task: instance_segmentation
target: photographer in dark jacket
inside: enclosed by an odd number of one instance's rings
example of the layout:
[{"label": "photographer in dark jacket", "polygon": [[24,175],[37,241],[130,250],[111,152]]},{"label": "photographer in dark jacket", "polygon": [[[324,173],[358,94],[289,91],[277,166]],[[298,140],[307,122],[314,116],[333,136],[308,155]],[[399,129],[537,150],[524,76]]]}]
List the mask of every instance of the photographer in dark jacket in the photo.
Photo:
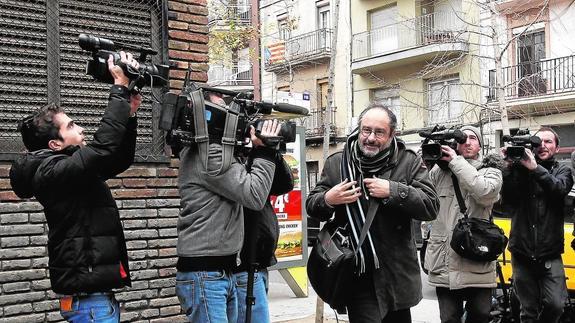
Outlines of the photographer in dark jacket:
[{"label": "photographer in dark jacket", "polygon": [[[248,273],[251,265],[255,271],[253,287],[253,295],[255,299],[255,303],[251,310],[251,322],[270,323],[269,308],[267,297],[268,275],[267,268],[276,264],[275,251],[277,247],[279,235],[279,228],[277,216],[268,198],[262,210],[254,210],[244,207],[244,243],[240,253],[241,265],[235,269],[235,278],[237,286],[238,316],[237,323],[244,323],[246,318],[246,299],[248,284]],[[289,166],[278,151],[275,157],[275,172],[269,195],[278,196],[290,192],[294,186],[293,177]],[[249,158],[245,167],[250,171],[253,158]]]},{"label": "photographer in dark jacket", "polygon": [[[536,134],[542,141],[542,145],[534,152],[525,148],[525,156],[517,163],[509,163],[503,174],[503,185],[502,192],[503,210],[512,216],[509,246],[512,256],[513,280],[515,290],[521,306],[521,322],[526,323],[537,322],[554,323],[558,321],[562,313],[567,293],[564,269],[561,255],[564,251],[564,199],[573,185],[572,171],[568,166],[559,164],[554,157],[559,147],[559,137],[552,128],[543,127]],[[501,152],[505,155],[507,149],[503,148]]]},{"label": "photographer in dark jacket", "polygon": [[[60,312],[65,319],[71,322],[96,320],[100,322],[119,322],[119,305],[114,296],[112,289],[131,285],[125,240],[117,206],[105,181],[126,170],[134,160],[137,121],[134,115],[141,102],[141,97],[130,93],[127,87],[130,81],[110,57],[108,67],[115,82],[110,91],[109,102],[98,129],[95,133],[93,142],[85,144],[83,129],[67,116],[61,108],[51,104],[24,119],[19,126],[24,144],[29,151],[14,162],[10,172],[11,185],[17,195],[22,198],[35,197],[42,204],[49,228],[48,245],[50,280],[53,291],[60,295]],[[128,53],[120,52],[122,62],[137,68],[139,63]]]}]

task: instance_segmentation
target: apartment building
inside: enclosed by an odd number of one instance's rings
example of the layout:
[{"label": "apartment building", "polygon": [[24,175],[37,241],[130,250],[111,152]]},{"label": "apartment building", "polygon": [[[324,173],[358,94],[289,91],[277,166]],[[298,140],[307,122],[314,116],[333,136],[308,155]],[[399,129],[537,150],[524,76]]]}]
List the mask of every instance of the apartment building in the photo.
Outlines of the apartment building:
[{"label": "apartment building", "polygon": [[411,146],[417,148],[422,140],[417,134],[418,130],[436,125],[454,126],[466,123],[476,123],[479,119],[481,110],[480,61],[478,57],[477,34],[473,33],[479,18],[477,5],[471,1],[459,0],[381,0],[375,1],[359,0],[351,7],[352,37],[353,108],[355,116],[372,101],[381,101],[391,106],[398,118],[398,128],[400,136]]},{"label": "apartment building", "polygon": [[209,48],[209,56],[208,85],[216,87],[239,91],[252,91],[258,99],[260,94],[259,87],[260,68],[258,55],[259,51],[259,42],[257,34],[257,29],[259,18],[257,0],[208,0],[208,25],[210,37]]},{"label": "apartment building", "polygon": [[[490,60],[486,73],[483,73],[483,84],[490,84],[485,95],[494,121],[486,124],[493,132],[492,141],[501,146],[502,126],[497,113],[502,103],[499,99],[496,83],[498,78],[504,98],[503,102],[507,109],[511,134],[520,129],[530,129],[532,134],[542,126],[552,126],[561,137],[559,159],[567,159],[569,153],[575,149],[575,41],[575,9],[570,1],[531,1],[512,0],[497,2],[494,11],[484,15],[484,24],[492,23],[499,36],[499,49],[501,53],[501,73],[497,73],[494,62]],[[486,41],[492,44],[491,38]]]},{"label": "apartment building", "polygon": [[[310,116],[297,121],[305,126],[306,158],[308,180],[307,187],[313,187],[318,179],[324,158],[322,150],[325,131],[329,131],[330,143],[330,152],[340,150],[350,127],[350,111],[349,64],[350,42],[349,19],[349,0],[340,1],[337,40],[337,48],[332,48],[332,41],[336,36],[334,32],[335,0],[295,0],[291,1],[263,0],[260,5],[262,60],[262,98],[266,100],[287,102],[304,106],[310,109]],[[333,91],[333,102],[330,110],[328,99],[330,57],[335,53]],[[326,130],[324,123],[329,109],[330,123]]]}]

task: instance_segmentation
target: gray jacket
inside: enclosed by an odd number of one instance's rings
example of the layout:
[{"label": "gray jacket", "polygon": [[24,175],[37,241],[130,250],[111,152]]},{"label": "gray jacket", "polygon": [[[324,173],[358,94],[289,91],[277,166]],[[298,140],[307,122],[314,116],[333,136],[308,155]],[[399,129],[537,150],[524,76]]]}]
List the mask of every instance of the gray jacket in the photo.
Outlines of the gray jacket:
[{"label": "gray jacket", "polygon": [[[234,159],[228,170],[217,176],[209,176],[202,166],[201,159],[195,147],[186,147],[180,152],[179,183],[179,190],[181,198],[181,211],[178,222],[178,231],[177,252],[179,257],[210,257],[227,256],[238,254],[242,247],[244,231],[243,206],[255,210],[261,210],[268,198],[275,170],[274,155],[267,149],[255,149],[252,153],[254,160],[249,173],[243,164]],[[208,170],[218,170],[222,162],[222,147],[218,144],[210,144],[208,156]]]},{"label": "gray jacket", "polygon": [[502,186],[502,171],[498,169],[500,160],[498,156],[490,155],[482,162],[478,160],[466,160],[462,156],[458,156],[449,163],[449,170],[444,170],[436,166],[430,171],[430,177],[436,188],[440,201],[440,208],[437,219],[432,222],[431,234],[428,243],[424,267],[429,270],[428,278],[431,286],[444,287],[452,289],[459,289],[469,287],[477,287],[490,288],[496,286],[495,262],[477,262],[460,257],[450,246],[452,232],[458,219],[462,217],[454,190],[451,174],[455,174],[458,179],[462,195],[465,201],[469,217],[489,219],[493,205],[499,198],[499,193]]}]

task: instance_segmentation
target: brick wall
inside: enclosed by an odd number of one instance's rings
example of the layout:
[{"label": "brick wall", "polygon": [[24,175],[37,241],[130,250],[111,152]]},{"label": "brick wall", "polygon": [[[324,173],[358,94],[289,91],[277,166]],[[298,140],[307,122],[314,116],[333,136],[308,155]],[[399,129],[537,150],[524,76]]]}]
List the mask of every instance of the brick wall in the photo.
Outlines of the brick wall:
[{"label": "brick wall", "polygon": [[[145,163],[135,164],[125,172],[108,182],[119,208],[126,236],[133,286],[116,293],[121,305],[121,321],[164,322],[185,322],[175,291],[175,275],[177,230],[176,226],[179,209],[179,200],[177,188],[178,161],[173,159],[171,163],[153,164]],[[47,322],[61,321],[57,297],[50,289],[47,265],[47,226],[41,205],[34,200],[20,200],[11,190],[8,177],[10,163],[2,162],[0,169],[0,322]],[[206,0],[168,1],[169,13],[169,52],[172,69],[170,73],[171,80],[170,88],[180,90],[186,70],[191,65],[193,69],[192,78],[196,81],[205,82],[207,78],[207,17]]]}]

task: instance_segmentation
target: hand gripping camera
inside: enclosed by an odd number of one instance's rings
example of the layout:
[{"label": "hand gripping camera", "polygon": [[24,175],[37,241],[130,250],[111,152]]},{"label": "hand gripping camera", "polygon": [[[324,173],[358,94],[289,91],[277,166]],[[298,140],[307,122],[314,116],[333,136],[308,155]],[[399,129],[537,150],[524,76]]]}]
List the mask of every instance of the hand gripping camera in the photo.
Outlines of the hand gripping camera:
[{"label": "hand gripping camera", "polygon": [[540,137],[535,136],[531,136],[528,129],[523,130],[519,130],[516,135],[512,136],[506,135],[502,137],[503,142],[507,142],[512,144],[506,148],[506,159],[507,159],[516,163],[526,156],[525,149],[533,150],[541,146],[542,141]]},{"label": "hand gripping camera", "polygon": [[[441,145],[447,145],[456,150],[457,143],[461,144],[465,143],[467,139],[467,135],[459,129],[447,129],[443,126],[436,125],[431,131],[422,131],[418,134],[425,139],[422,143],[422,159],[427,162],[434,162],[439,160],[442,156]],[[430,139],[434,143],[429,143]]]},{"label": "hand gripping camera", "polygon": [[158,53],[150,48],[125,44],[118,44],[123,48],[136,51],[140,53],[138,60],[140,67],[136,69],[121,62],[120,54],[115,51],[116,47],[113,41],[106,39],[84,34],[79,34],[79,45],[84,50],[92,52],[92,60],[87,62],[86,70],[86,74],[91,76],[98,81],[112,84],[114,80],[108,69],[107,60],[111,54],[114,59],[114,63],[122,68],[125,74],[132,82],[130,90],[135,89],[138,91],[147,85],[154,87],[161,87],[167,85],[169,74],[169,67],[166,65],[156,65],[146,61],[149,55],[154,55]]}]

